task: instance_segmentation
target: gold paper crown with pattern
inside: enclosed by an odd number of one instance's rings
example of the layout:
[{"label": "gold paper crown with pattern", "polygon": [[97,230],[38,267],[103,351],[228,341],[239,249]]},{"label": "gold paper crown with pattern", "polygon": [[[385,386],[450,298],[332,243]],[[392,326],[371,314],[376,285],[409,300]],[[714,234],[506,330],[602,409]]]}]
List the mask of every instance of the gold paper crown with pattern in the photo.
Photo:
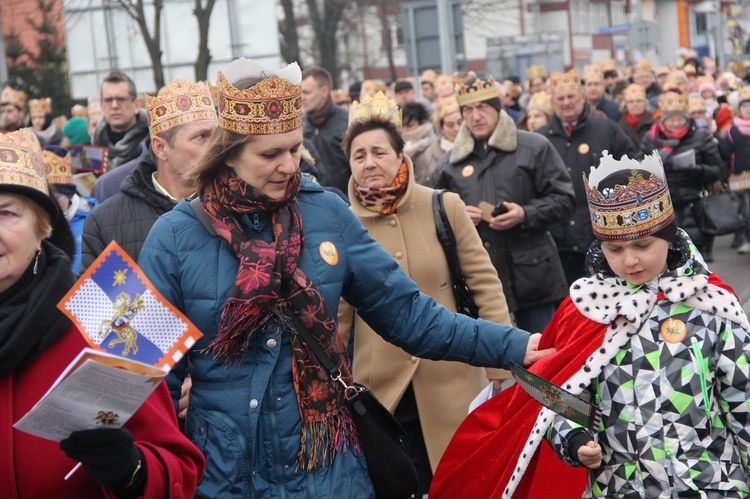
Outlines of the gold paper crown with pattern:
[{"label": "gold paper crown with pattern", "polygon": [[614,59],[606,59],[608,60],[603,60],[598,63],[603,72],[613,71],[617,71],[617,67],[616,62]]},{"label": "gold paper crown with pattern", "polygon": [[96,92],[88,97],[88,114],[98,113],[102,113],[101,102],[101,96],[99,92]]},{"label": "gold paper crown with pattern", "polygon": [[544,91],[533,94],[529,101],[527,108],[528,110],[535,109],[540,110],[549,117],[554,113],[552,102],[550,96]]},{"label": "gold paper crown with pattern", "polygon": [[81,117],[86,118],[88,114],[88,110],[87,107],[79,104],[75,104],[71,109],[71,117]]},{"label": "gold paper crown with pattern", "polygon": [[422,83],[423,82],[428,82],[433,84],[433,86],[438,75],[435,71],[431,69],[426,69],[428,70],[423,71],[420,78]]},{"label": "gold paper crown with pattern", "polygon": [[683,71],[688,75],[693,74],[691,75],[696,75],[697,72],[695,66],[691,64],[687,64],[683,66]]},{"label": "gold paper crown with pattern", "polygon": [[335,89],[331,91],[332,98],[335,104],[344,104],[350,102],[350,98],[348,89]]},{"label": "gold paper crown with pattern", "polygon": [[671,112],[687,112],[689,107],[688,104],[688,97],[685,93],[681,94],[676,92],[669,91],[662,93],[659,97],[659,108],[662,113]]},{"label": "gold paper crown with pattern", "polygon": [[547,79],[547,74],[544,66],[540,65],[533,65],[528,68],[527,73],[527,77],[530,82],[537,78],[541,78],[545,80]]},{"label": "gold paper crown with pattern", "polygon": [[713,77],[710,75],[703,75],[701,76],[700,76],[695,79],[694,85],[697,89],[703,85],[715,85],[715,81]]},{"label": "gold paper crown with pattern", "polygon": [[7,85],[2,91],[0,95],[0,105],[13,105],[19,109],[23,111],[25,105],[26,99],[26,93],[22,90],[15,90]]},{"label": "gold paper crown with pattern", "polygon": [[[652,235],[662,230],[674,221],[674,212],[660,157],[657,151],[644,157],[641,162],[624,156],[619,161],[613,158],[607,151],[603,151],[599,167],[591,167],[589,178],[584,173],[583,177],[594,235],[597,239],[605,241],[621,241],[642,238]],[[618,173],[627,178],[627,185],[617,184],[612,187],[600,188],[600,183],[612,175]]]},{"label": "gold paper crown with pattern", "polygon": [[750,86],[744,86],[746,87],[741,87],[738,91],[739,103],[750,100]]},{"label": "gold paper crown with pattern", "polygon": [[349,113],[349,124],[358,121],[365,121],[369,118],[375,116],[383,116],[393,123],[400,129],[402,122],[401,110],[393,99],[388,99],[382,91],[378,91],[374,96],[368,96],[362,97],[360,101],[354,101],[351,106]]},{"label": "gold paper crown with pattern", "polygon": [[646,74],[653,74],[650,64],[649,60],[646,58],[642,58],[637,61],[633,67],[633,75]]},{"label": "gold paper crown with pattern", "polygon": [[450,96],[440,97],[435,101],[436,111],[436,118],[438,124],[441,120],[447,116],[453,113],[460,113],[460,109],[455,95],[448,95]]},{"label": "gold paper crown with pattern", "polygon": [[370,96],[371,97],[375,95],[378,91],[378,85],[375,81],[371,80],[366,80],[362,82],[360,89],[360,97],[362,98],[366,96]]},{"label": "gold paper crown with pattern", "polygon": [[689,114],[695,114],[699,113],[703,115],[707,114],[707,107],[705,99],[701,97],[694,97],[689,100],[688,109]]},{"label": "gold paper crown with pattern", "polygon": [[745,70],[745,66],[743,62],[739,60],[737,60],[732,62],[730,68],[732,72],[737,73],[741,72]]},{"label": "gold paper crown with pattern", "polygon": [[219,94],[218,87],[216,83],[206,79],[203,83],[209,90],[211,99],[215,108],[218,107],[219,99]]},{"label": "gold paper crown with pattern", "polygon": [[657,77],[662,76],[668,75],[671,69],[667,66],[658,66],[655,70],[654,72]]},{"label": "gold paper crown with pattern", "polygon": [[8,184],[30,188],[49,195],[45,174],[44,166],[41,157],[41,149],[38,139],[30,128],[24,128],[14,132],[0,135],[0,184]]},{"label": "gold paper crown with pattern", "polygon": [[[477,77],[456,85],[455,90],[457,101],[460,107],[479,102],[486,101],[492,99],[499,99],[500,95],[496,87],[494,78],[490,76],[485,81]],[[470,85],[467,81],[471,81]]]},{"label": "gold paper crown with pattern", "polygon": [[633,83],[627,86],[624,91],[623,94],[626,102],[630,100],[641,100],[646,101],[647,99],[645,89],[640,85]]},{"label": "gold paper crown with pattern", "polygon": [[157,136],[176,127],[198,120],[217,120],[217,115],[211,97],[210,91],[208,87],[181,79],[177,79],[168,85],[162,88],[155,98],[146,94],[146,110],[148,115],[150,136]]},{"label": "gold paper crown with pattern", "polygon": [[549,86],[551,94],[554,95],[559,92],[577,91],[581,91],[581,82],[578,71],[575,68],[565,73],[554,72],[550,74],[549,81]]},{"label": "gold paper crown with pattern", "polygon": [[42,159],[48,181],[53,184],[73,184],[71,156],[69,151],[64,158],[53,152],[44,150],[42,152]]},{"label": "gold paper crown with pattern", "polygon": [[[220,94],[219,107],[219,127],[230,132],[243,135],[269,135],[286,133],[302,127],[301,85],[301,70],[295,62],[279,70],[269,70],[252,61],[243,57],[230,63],[223,71],[219,71],[217,82]],[[241,90],[236,88],[233,83],[254,76],[264,79],[248,88]]]},{"label": "gold paper crown with pattern", "polygon": [[586,82],[591,81],[604,81],[604,73],[600,65],[596,64],[591,64],[584,67],[584,79]]},{"label": "gold paper crown with pattern", "polygon": [[46,115],[52,113],[52,102],[50,98],[43,98],[41,99],[33,99],[29,101],[29,115]]},{"label": "gold paper crown with pattern", "polygon": [[443,97],[454,95],[455,91],[452,77],[448,75],[443,75],[441,74],[436,77],[434,85],[435,91],[438,96]]}]

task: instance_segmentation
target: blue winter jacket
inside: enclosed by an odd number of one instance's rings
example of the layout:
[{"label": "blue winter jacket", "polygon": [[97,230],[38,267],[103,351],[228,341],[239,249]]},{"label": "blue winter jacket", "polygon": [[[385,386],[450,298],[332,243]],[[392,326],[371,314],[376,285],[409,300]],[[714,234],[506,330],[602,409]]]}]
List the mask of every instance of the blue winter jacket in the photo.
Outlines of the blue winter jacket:
[{"label": "blue winter jacket", "polygon": [[[364,457],[347,448],[341,450],[332,463],[308,473],[296,469],[296,456],[300,446],[301,420],[292,378],[292,350],[288,332],[271,320],[263,332],[255,335],[242,362],[227,367],[201,351],[216,335],[221,313],[232,290],[239,261],[218,236],[211,236],[195,217],[187,201],[182,201],[171,211],[161,216],[150,232],[139,258],[139,265],[159,291],[188,317],[205,335],[169,375],[169,386],[176,406],[182,381],[189,369],[192,386],[185,433],[206,454],[207,466],[197,497],[300,498],[366,498],[374,496]],[[370,236],[340,198],[305,180],[298,198],[303,222],[304,245],[299,265],[319,289],[335,318],[340,296],[345,298],[371,327],[389,341],[420,357],[463,361],[478,366],[508,367],[511,360],[521,364],[529,335],[524,331],[452,314],[420,291],[385,251]],[[271,241],[270,217],[242,217],[249,236]],[[322,258],[320,248],[323,242],[333,243],[339,260]]]}]

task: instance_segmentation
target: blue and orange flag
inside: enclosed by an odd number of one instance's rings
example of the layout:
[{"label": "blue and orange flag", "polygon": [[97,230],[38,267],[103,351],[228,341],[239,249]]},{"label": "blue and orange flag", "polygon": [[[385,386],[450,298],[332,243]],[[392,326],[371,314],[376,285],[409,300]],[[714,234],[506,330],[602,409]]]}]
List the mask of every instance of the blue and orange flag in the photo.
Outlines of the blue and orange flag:
[{"label": "blue and orange flag", "polygon": [[114,240],[98,257],[57,306],[77,327],[92,348],[157,367],[166,371],[173,367],[202,335],[194,325],[156,290],[133,260]]}]

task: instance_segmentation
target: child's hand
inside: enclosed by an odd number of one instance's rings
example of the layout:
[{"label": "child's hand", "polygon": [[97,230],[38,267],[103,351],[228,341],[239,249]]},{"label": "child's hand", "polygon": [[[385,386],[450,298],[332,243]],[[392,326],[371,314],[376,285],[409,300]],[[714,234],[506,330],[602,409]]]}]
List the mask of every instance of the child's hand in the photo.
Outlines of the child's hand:
[{"label": "child's hand", "polygon": [[602,451],[600,446],[592,441],[590,441],[585,445],[581,446],[578,451],[578,458],[579,462],[588,468],[593,469],[597,468],[601,465],[602,457]]}]

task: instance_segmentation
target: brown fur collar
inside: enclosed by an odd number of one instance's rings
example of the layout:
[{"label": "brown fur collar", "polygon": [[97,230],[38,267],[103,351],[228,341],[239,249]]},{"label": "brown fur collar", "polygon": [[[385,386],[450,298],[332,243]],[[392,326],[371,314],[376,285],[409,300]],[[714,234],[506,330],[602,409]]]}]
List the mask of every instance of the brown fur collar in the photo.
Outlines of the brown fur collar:
[{"label": "brown fur collar", "polygon": [[[517,146],[517,130],[515,124],[510,116],[505,111],[501,111],[499,117],[498,123],[488,141],[488,145],[505,152],[512,152],[516,150]],[[474,151],[474,140],[465,123],[463,123],[460,128],[455,140],[453,149],[451,151],[450,162],[456,164],[467,158]]]}]

